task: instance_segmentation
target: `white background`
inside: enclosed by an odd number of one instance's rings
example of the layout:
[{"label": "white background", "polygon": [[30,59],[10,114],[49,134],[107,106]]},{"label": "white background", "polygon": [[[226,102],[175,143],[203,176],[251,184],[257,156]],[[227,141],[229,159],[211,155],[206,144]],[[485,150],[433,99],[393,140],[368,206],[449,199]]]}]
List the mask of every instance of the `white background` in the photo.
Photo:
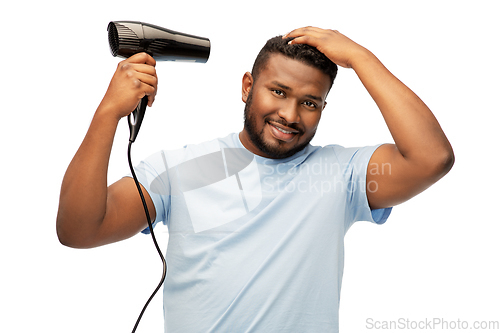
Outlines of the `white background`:
[{"label": "white background", "polygon": [[[149,236],[140,235],[121,243],[90,250],[76,250],[60,246],[54,231],[60,185],[67,166],[79,145],[119,60],[110,56],[106,27],[110,20],[138,20],[211,39],[212,49],[208,64],[157,63],[160,85],[154,108],[149,109],[132,152],[134,163],[160,149],[176,148],[242,130],[241,76],[250,69],[256,54],[267,39],[305,25],[336,29],[375,53],[392,72],[418,94],[435,113],[455,150],[456,165],[444,179],[411,201],[395,208],[388,222],[382,226],[358,222],[346,235],[346,261],[340,311],[341,332],[366,332],[368,318],[379,321],[403,318],[415,321],[437,318],[450,321],[500,320],[499,220],[496,210],[499,205],[498,180],[500,36],[497,1],[325,1],[118,1],[112,0],[79,2],[51,0],[43,1],[16,1],[1,5],[1,73],[2,89],[1,168],[2,182],[0,250],[0,332],[130,332],[143,305],[161,277],[161,264]],[[392,141],[379,112],[352,70],[341,69],[328,101],[314,145],[336,143],[346,146],[368,145]],[[113,182],[128,172],[126,157],[128,128],[124,119],[117,133],[110,163],[109,182]],[[137,332],[163,332],[161,293],[155,297]],[[167,246],[166,228],[156,229],[163,250]]]}]

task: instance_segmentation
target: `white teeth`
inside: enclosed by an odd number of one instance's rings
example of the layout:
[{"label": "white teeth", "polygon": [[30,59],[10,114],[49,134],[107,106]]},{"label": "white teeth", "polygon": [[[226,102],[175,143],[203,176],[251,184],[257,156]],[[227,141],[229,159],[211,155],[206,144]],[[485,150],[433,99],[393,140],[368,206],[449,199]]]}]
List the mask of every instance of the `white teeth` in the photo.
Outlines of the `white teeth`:
[{"label": "white teeth", "polygon": [[281,132],[286,134],[290,134],[293,132],[287,131],[286,131],[276,126],[273,126]]}]

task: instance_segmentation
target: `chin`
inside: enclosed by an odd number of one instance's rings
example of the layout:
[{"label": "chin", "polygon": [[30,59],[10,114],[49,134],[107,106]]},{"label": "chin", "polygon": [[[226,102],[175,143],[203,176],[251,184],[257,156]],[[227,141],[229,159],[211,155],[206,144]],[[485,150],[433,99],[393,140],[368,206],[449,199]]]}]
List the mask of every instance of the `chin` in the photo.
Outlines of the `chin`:
[{"label": "chin", "polygon": [[[265,125],[260,132],[254,131],[252,125],[249,126],[245,125],[245,129],[252,143],[260,152],[258,155],[274,159],[281,159],[289,157],[304,149],[311,141],[313,136],[302,142],[287,142],[281,141],[273,137],[269,133],[265,133],[266,127]],[[303,134],[297,134],[300,136],[295,140],[300,140]]]}]

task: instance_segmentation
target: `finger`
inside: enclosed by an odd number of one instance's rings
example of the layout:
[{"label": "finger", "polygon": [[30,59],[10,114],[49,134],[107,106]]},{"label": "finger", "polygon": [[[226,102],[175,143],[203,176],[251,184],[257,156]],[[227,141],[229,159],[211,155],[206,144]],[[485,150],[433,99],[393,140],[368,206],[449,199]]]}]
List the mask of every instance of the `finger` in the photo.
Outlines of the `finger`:
[{"label": "finger", "polygon": [[150,108],[153,104],[155,100],[156,93],[156,89],[153,87],[148,85],[142,84],[145,85],[145,96],[148,96],[148,105]]},{"label": "finger", "polygon": [[121,71],[122,75],[131,79],[133,78],[138,79],[140,77],[149,82],[154,83],[154,81],[157,81],[157,77],[155,68],[149,65],[141,64],[121,63],[119,67],[119,71]]},{"label": "finger", "polygon": [[118,64],[118,67],[117,72],[119,72],[129,78],[134,77],[139,73],[148,75],[157,78],[156,71],[155,67],[145,64],[141,64],[131,63],[124,61],[123,61]]},{"label": "finger", "polygon": [[157,81],[156,77],[141,73],[135,73],[133,77],[130,78],[128,89],[132,89],[136,98],[140,99],[144,97],[144,96],[148,96],[148,105],[152,106],[156,95],[157,87]]},{"label": "finger", "polygon": [[142,52],[133,55],[127,59],[126,58],[126,62],[131,63],[143,64],[147,64],[152,66],[156,66],[156,61],[153,57],[148,54],[144,52]]},{"label": "finger", "polygon": [[293,30],[287,34],[282,37],[285,38],[295,38],[301,36],[307,35],[316,36],[324,30],[316,27],[307,26],[309,27],[304,27]]},{"label": "finger", "polygon": [[325,35],[325,30],[323,29],[312,27],[306,27],[304,28],[295,29],[291,32],[287,34],[285,38],[291,38],[291,40],[287,43],[291,45],[298,44],[306,44],[314,47],[318,47],[321,42],[321,40]]},{"label": "finger", "polygon": [[153,76],[145,74],[139,73],[138,72],[137,77],[137,78],[140,82],[141,83],[139,88],[144,94],[141,98],[144,96],[148,96],[148,106],[152,106],[153,102],[154,102],[157,91],[157,78]]},{"label": "finger", "polygon": [[138,72],[135,77],[140,81],[156,89],[158,80],[156,76],[154,76],[147,74]]},{"label": "finger", "polygon": [[298,44],[306,44],[315,47],[317,47],[318,43],[316,42],[317,40],[317,38],[310,36],[307,35],[303,36],[295,37],[287,43],[291,45]]},{"label": "finger", "polygon": [[[158,78],[157,77],[155,68],[149,65],[143,64],[133,64],[127,63],[129,64],[124,64],[121,68],[125,76],[136,81],[140,81],[152,86],[156,89],[157,85]],[[136,86],[139,87],[140,85]]]},{"label": "finger", "polygon": [[146,74],[153,76],[156,76],[156,70],[154,66],[147,64],[129,64],[130,68],[131,68],[137,72],[143,73]]},{"label": "finger", "polygon": [[136,93],[135,97],[136,97],[138,101],[147,95],[148,99],[148,106],[150,106],[151,107],[155,99],[156,93],[156,88],[146,83],[136,80],[134,84],[135,84]]}]

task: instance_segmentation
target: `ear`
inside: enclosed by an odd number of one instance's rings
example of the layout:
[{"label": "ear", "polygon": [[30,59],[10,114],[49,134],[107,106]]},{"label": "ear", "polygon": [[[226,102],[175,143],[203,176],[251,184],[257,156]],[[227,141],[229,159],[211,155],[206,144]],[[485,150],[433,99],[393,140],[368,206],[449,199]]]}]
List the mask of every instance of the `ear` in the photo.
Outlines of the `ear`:
[{"label": "ear", "polygon": [[324,110],[327,104],[327,103],[325,100],[322,111]]},{"label": "ear", "polygon": [[249,94],[253,85],[253,78],[250,72],[246,72],[243,77],[242,82],[242,100],[245,104],[247,102]]}]

